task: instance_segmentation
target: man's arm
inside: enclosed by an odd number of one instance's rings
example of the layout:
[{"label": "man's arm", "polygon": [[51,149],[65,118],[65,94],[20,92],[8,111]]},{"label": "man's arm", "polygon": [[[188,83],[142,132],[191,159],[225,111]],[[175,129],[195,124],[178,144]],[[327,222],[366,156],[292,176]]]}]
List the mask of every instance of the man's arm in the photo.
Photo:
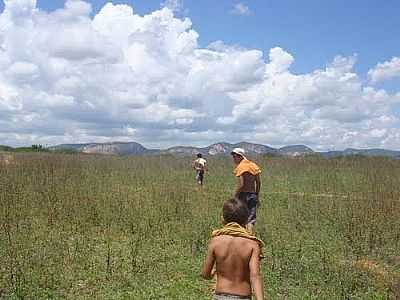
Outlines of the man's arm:
[{"label": "man's arm", "polygon": [[264,300],[263,284],[260,269],[260,256],[261,252],[259,244],[253,249],[249,264],[250,272],[250,277],[251,285],[255,295],[256,300]]},{"label": "man's arm", "polygon": [[213,268],[215,263],[214,244],[212,239],[209,243],[208,248],[207,254],[203,267],[201,275],[204,279],[212,279],[213,275]]},{"label": "man's arm", "polygon": [[236,187],[234,196],[237,198],[238,198],[240,193],[242,190],[244,186],[244,176],[242,175],[238,177],[238,180],[237,187]]},{"label": "man's arm", "polygon": [[260,175],[258,174],[256,175],[255,176],[255,190],[257,194],[259,194],[261,186],[261,184]]},{"label": "man's arm", "polygon": [[257,206],[259,207],[261,203],[260,202],[260,198],[259,196],[261,185],[260,175],[258,174],[256,175],[255,176],[255,189],[257,196]]}]

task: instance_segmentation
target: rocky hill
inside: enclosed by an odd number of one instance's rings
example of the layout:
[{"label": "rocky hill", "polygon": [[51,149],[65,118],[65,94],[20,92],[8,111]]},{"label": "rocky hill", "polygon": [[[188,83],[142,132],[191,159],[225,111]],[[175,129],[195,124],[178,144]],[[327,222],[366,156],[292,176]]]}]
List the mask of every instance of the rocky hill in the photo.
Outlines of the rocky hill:
[{"label": "rocky hill", "polygon": [[122,155],[139,154],[145,154],[149,151],[139,143],[131,142],[124,142],[126,143],[118,142],[112,142],[114,143],[92,144],[87,145],[82,148],[81,152],[86,153],[90,153],[113,154]]},{"label": "rocky hill", "polygon": [[396,151],[383,149],[360,149],[348,148],[342,151],[335,151],[321,152],[320,154],[324,157],[328,158],[344,156],[352,156],[356,155],[363,156],[369,156],[367,157],[376,156],[391,157],[393,158],[400,159],[400,151]]},{"label": "rocky hill", "polygon": [[302,145],[293,145],[291,146],[286,146],[279,149],[278,152],[280,155],[295,156],[300,156],[304,155],[313,154],[314,152],[312,149],[306,146]]},{"label": "rocky hill", "polygon": [[265,145],[246,142],[242,142],[234,144],[224,142],[216,143],[206,147],[178,146],[165,149],[149,149],[136,142],[112,142],[110,143],[98,143],[76,144],[65,144],[49,147],[48,150],[70,150],[85,153],[116,155],[157,155],[162,154],[185,155],[192,156],[201,153],[206,156],[223,155],[228,155],[234,148],[239,147],[244,149],[250,155],[264,155],[264,154],[280,156],[291,156],[293,157],[309,155],[319,155],[326,158],[330,158],[353,155],[372,156],[385,156],[400,159],[400,151],[387,150],[383,149],[353,149],[351,148],[339,151],[316,152],[304,145],[295,145],[287,146],[277,149]]},{"label": "rocky hill", "polygon": [[165,150],[161,150],[162,153],[178,154],[189,155],[194,155],[198,153],[205,155],[217,155],[224,154],[228,155],[235,148],[239,147],[245,149],[246,152],[252,154],[278,154],[278,150],[264,145],[244,142],[233,144],[228,143],[224,142],[219,142],[221,143],[216,143],[211,145],[207,147],[200,148],[192,147],[173,147]]},{"label": "rocky hill", "polygon": [[135,142],[112,142],[110,143],[99,143],[77,144],[63,144],[55,146],[49,147],[49,150],[73,150],[78,152],[96,154],[101,154],[124,155],[136,155],[147,154],[152,152],[152,150],[146,148],[140,144]]}]

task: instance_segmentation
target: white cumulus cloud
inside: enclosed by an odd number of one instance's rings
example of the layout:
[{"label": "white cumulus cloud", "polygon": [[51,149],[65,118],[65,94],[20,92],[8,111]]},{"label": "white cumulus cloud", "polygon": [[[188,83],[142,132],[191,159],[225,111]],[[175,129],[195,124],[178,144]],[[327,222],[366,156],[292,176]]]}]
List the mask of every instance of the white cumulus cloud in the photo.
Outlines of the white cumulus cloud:
[{"label": "white cumulus cloud", "polygon": [[400,57],[393,57],[392,60],[384,62],[385,63],[378,63],[373,69],[369,70],[368,75],[370,78],[372,83],[376,83],[382,81],[396,77],[400,77]]},{"label": "white cumulus cloud", "polygon": [[167,0],[161,4],[161,7],[165,7],[168,8],[173,11],[177,12],[182,10],[184,5],[183,2],[183,0]]},{"label": "white cumulus cloud", "polygon": [[[166,1],[162,8],[145,15],[138,15],[130,5],[108,3],[92,17],[92,7],[86,1],[66,0],[64,8],[51,12],[41,11],[33,0],[7,0],[0,19],[0,138],[4,144],[17,145],[35,143],[47,144],[114,141],[137,141],[149,146],[160,147],[181,144],[204,145],[219,141],[239,141],[244,140],[276,146],[302,143],[317,149],[356,147],[371,147],[400,148],[399,115],[400,93],[391,93],[364,82],[354,70],[357,56],[337,56],[323,67],[304,74],[295,74],[290,69],[296,58],[282,47],[274,47],[265,53],[258,49],[248,49],[216,41],[205,47],[200,47],[196,30],[190,19],[176,17],[175,12],[181,1]],[[370,70],[371,82],[395,76],[396,59]]]},{"label": "white cumulus cloud", "polygon": [[247,16],[251,15],[252,13],[250,9],[246,4],[239,2],[240,3],[236,3],[231,10],[231,13],[234,14],[238,15]]}]

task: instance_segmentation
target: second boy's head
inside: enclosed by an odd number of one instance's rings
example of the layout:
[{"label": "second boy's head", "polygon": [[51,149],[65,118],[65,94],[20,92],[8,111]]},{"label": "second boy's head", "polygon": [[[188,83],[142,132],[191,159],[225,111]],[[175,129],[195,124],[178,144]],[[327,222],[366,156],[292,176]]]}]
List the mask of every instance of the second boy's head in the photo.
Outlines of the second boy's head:
[{"label": "second boy's head", "polygon": [[246,225],[248,221],[249,213],[247,205],[242,201],[238,199],[233,198],[224,202],[223,209],[223,213],[224,223],[236,222],[242,226],[246,226]]},{"label": "second boy's head", "polygon": [[235,164],[239,164],[243,159],[246,159],[245,154],[245,150],[242,148],[236,148],[232,150],[230,154],[232,155],[233,160]]}]

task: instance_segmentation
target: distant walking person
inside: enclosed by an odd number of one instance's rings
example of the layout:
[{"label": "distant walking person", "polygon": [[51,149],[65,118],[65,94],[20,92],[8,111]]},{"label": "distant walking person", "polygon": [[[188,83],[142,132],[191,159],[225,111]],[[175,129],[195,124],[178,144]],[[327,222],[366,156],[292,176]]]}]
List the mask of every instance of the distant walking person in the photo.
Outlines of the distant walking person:
[{"label": "distant walking person", "polygon": [[260,204],[259,194],[261,185],[260,176],[261,170],[258,165],[251,161],[246,158],[244,149],[240,148],[234,148],[231,153],[233,160],[236,165],[234,172],[234,176],[238,177],[238,183],[235,192],[234,196],[239,199],[246,203],[249,210],[249,217],[246,228],[252,233],[256,222],[256,211]]},{"label": "distant walking person", "polygon": [[252,299],[252,290],[256,300],[264,300],[263,284],[262,277],[260,270],[260,260],[262,257],[262,252],[263,242],[245,229],[249,214],[246,204],[238,199],[232,199],[225,201],[223,207],[223,221],[224,227],[218,230],[212,231],[212,238],[208,245],[208,249],[202,272],[202,277],[206,279],[211,279],[216,275],[216,284],[213,300],[225,300]]},{"label": "distant walking person", "polygon": [[193,161],[192,166],[196,171],[196,180],[198,185],[201,186],[203,185],[204,178],[204,174],[207,169],[207,161],[203,158],[201,153],[197,153],[197,158]]}]

